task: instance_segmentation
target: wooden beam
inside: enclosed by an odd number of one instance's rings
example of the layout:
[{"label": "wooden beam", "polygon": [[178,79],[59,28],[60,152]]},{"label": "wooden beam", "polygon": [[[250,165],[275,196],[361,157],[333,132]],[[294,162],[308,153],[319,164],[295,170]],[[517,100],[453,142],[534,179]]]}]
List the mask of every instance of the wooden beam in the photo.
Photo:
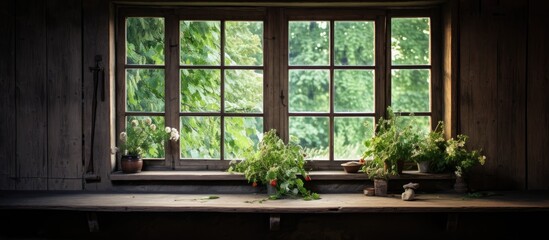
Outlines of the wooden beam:
[{"label": "wooden beam", "polygon": [[458,105],[457,85],[459,76],[458,56],[459,54],[458,47],[459,43],[458,30],[458,21],[459,4],[458,0],[450,0],[443,6],[442,17],[442,33],[443,37],[442,48],[442,70],[443,100],[443,120],[445,124],[445,137],[448,139],[456,136],[458,127],[457,125]]}]

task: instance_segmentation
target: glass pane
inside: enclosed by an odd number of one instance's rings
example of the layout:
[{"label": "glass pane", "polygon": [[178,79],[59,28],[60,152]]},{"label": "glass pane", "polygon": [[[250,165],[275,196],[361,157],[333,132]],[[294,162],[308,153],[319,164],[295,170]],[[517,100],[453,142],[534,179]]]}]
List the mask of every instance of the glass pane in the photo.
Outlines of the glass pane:
[{"label": "glass pane", "polygon": [[233,21],[227,21],[225,25],[225,34],[226,38],[225,43],[225,64],[228,65],[253,66],[259,66],[263,65],[263,22],[248,22],[241,21],[237,22]]},{"label": "glass pane", "polygon": [[393,18],[391,21],[391,43],[392,61],[393,65],[426,65],[430,64],[430,18]]},{"label": "glass pane", "polygon": [[329,87],[329,70],[289,70],[289,108],[290,112],[329,112]]},{"label": "glass pane", "polygon": [[263,136],[263,117],[225,117],[225,159],[243,159],[244,152],[254,149],[257,150],[258,144],[261,140]]},{"label": "glass pane", "polygon": [[180,21],[180,65],[220,65],[220,44],[221,40],[220,29],[220,21]]},{"label": "glass pane", "polygon": [[298,144],[302,146],[306,154],[306,159],[317,160],[329,160],[329,117],[290,117],[289,122],[289,133],[291,137],[291,140],[295,140]]},{"label": "glass pane", "polygon": [[181,112],[220,112],[221,107],[220,86],[220,70],[200,69],[180,69],[181,85],[180,86],[181,108]]},{"label": "glass pane", "polygon": [[430,112],[430,96],[429,92],[430,86],[430,70],[422,69],[424,70],[391,70],[392,77],[391,92],[392,106],[395,111],[400,112]]},{"label": "glass pane", "polygon": [[335,60],[334,58],[335,65],[368,66],[374,65],[375,42],[374,37],[374,22],[371,21],[357,22],[336,21],[334,25],[334,42]]},{"label": "glass pane", "polygon": [[364,151],[365,151],[364,140],[372,137],[374,132],[374,117],[342,117],[334,119],[334,126],[335,130],[334,137],[334,158],[337,160],[356,160],[360,159]]},{"label": "glass pane", "polygon": [[181,117],[181,132],[180,136],[181,158],[194,159],[220,159],[221,134],[220,133],[220,117],[186,117]]},{"label": "glass pane", "polygon": [[252,113],[258,113],[263,112],[263,70],[225,70],[225,112]]},{"label": "glass pane", "polygon": [[[167,140],[165,138],[166,136],[164,131],[165,125],[164,117],[156,116],[131,116],[126,118],[126,125],[127,141],[135,143],[139,141],[142,154],[141,155],[142,158],[165,158],[165,149],[164,144]],[[144,132],[148,132],[150,134],[144,134]]]},{"label": "glass pane", "polygon": [[428,116],[402,116],[397,119],[397,124],[402,127],[409,126],[407,125],[411,124],[414,130],[421,134],[425,135],[431,130],[430,123],[430,117]]},{"label": "glass pane", "polygon": [[329,51],[330,45],[329,40],[330,24],[328,21],[289,21],[289,65],[329,65],[330,57]]},{"label": "glass pane", "polygon": [[374,70],[335,70],[334,73],[335,94],[334,99],[334,104],[335,112],[374,112]]},{"label": "glass pane", "polygon": [[160,65],[164,64],[164,18],[142,17],[131,17],[127,18],[126,27],[126,60],[127,64],[151,64]]},{"label": "glass pane", "polygon": [[165,90],[164,69],[126,69],[126,107],[127,111],[148,112],[164,112],[164,94]]}]

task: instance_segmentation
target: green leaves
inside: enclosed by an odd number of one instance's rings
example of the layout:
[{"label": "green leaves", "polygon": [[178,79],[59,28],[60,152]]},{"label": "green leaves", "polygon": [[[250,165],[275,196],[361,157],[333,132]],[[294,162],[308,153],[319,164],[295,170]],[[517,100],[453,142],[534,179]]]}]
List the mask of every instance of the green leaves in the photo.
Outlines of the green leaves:
[{"label": "green leaves", "polygon": [[318,199],[318,195],[313,196],[314,194],[309,191],[304,187],[304,183],[302,179],[298,178],[298,174],[305,178],[308,175],[304,168],[305,161],[300,147],[293,143],[285,144],[276,134],[276,130],[271,130],[264,135],[257,151],[251,150],[245,152],[245,160],[231,165],[228,172],[242,172],[249,182],[258,182],[264,185],[273,183],[276,180],[276,195],[270,196],[270,199],[275,199],[286,195],[293,196],[299,195],[305,198],[314,199]]}]

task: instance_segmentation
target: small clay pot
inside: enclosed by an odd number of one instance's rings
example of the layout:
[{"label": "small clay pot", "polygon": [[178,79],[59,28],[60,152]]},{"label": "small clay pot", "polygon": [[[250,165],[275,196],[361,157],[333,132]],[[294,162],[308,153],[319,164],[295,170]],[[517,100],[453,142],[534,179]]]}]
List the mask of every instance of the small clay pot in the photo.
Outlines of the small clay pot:
[{"label": "small clay pot", "polygon": [[383,196],[381,197],[387,196],[387,191],[388,185],[387,180],[383,179],[374,179],[374,183],[375,193],[376,196]]},{"label": "small clay pot", "polygon": [[364,188],[364,195],[369,196],[374,196],[375,194],[375,188],[371,187],[366,187],[368,188]]},{"label": "small clay pot", "polygon": [[341,165],[346,173],[357,173],[360,169],[362,166],[362,164],[358,162],[349,162],[341,164]]},{"label": "small clay pot", "polygon": [[141,172],[143,166],[143,162],[141,156],[137,155],[122,155],[121,160],[121,169],[123,173],[137,173]]}]

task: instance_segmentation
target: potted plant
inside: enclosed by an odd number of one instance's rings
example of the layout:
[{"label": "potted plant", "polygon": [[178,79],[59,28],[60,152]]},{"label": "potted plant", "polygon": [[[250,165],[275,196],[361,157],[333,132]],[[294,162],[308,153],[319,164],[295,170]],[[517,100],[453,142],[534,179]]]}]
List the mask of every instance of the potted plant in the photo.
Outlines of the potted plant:
[{"label": "potted plant", "polygon": [[445,159],[446,141],[444,137],[444,123],[440,121],[434,131],[430,131],[425,137],[419,139],[419,140],[416,144],[411,156],[413,161],[417,163],[419,172],[424,173],[431,172],[431,169],[436,172],[447,170],[445,168]]},{"label": "potted plant", "polygon": [[368,161],[363,165],[362,170],[374,183],[375,195],[378,196],[387,196],[388,180],[390,175],[388,171],[380,162],[372,161]]},{"label": "potted plant", "polygon": [[142,155],[146,153],[153,155],[157,155],[157,149],[164,149],[164,140],[166,139],[176,142],[179,140],[179,134],[177,129],[168,127],[164,129],[157,129],[157,126],[153,123],[151,118],[147,117],[141,120],[137,119],[133,119],[127,127],[125,131],[120,133],[119,137],[121,145],[119,149],[115,147],[115,151],[121,151],[122,154],[121,159],[121,169],[123,173],[134,173],[141,172],[142,166],[143,166]]},{"label": "potted plant", "polygon": [[402,173],[404,162],[411,159],[415,144],[418,140],[418,135],[413,130],[412,125],[401,126],[397,124],[398,118],[394,113],[390,107],[387,108],[388,118],[386,119],[380,118],[376,128],[376,135],[365,141],[366,150],[363,155],[363,158],[372,160],[378,163],[383,163],[386,170],[392,175],[397,175]]},{"label": "potted plant", "polygon": [[464,192],[468,189],[464,179],[469,172],[471,168],[477,165],[484,165],[486,158],[485,156],[481,154],[481,150],[467,150],[465,146],[469,136],[463,135],[458,135],[456,139],[450,139],[447,141],[446,152],[446,164],[454,168],[456,177],[456,183],[454,187],[457,192]]},{"label": "potted plant", "polygon": [[[319,199],[319,195],[308,190],[304,186],[304,181],[310,181],[311,179],[304,167],[305,162],[303,152],[301,147],[292,141],[286,145],[277,135],[274,129],[267,132],[259,143],[258,150],[251,150],[246,152],[243,161],[237,162],[232,162],[228,171],[244,173],[245,178],[256,188],[259,184],[265,185],[272,189],[269,193],[269,199],[277,199],[286,196],[300,196],[306,200]],[[298,175],[301,175],[301,179]]]}]

